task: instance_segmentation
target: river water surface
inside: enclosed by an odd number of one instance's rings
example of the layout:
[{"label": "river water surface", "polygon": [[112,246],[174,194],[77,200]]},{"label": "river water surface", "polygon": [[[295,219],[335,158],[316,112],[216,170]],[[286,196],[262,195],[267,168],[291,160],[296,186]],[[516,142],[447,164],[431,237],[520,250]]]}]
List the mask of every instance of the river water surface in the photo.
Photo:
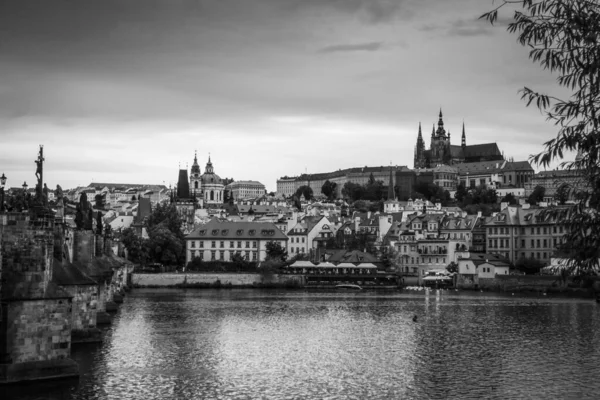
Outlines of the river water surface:
[{"label": "river water surface", "polygon": [[74,346],[73,357],[80,365],[82,375],[80,380],[10,387],[5,398],[26,399],[368,399],[473,398],[509,399],[522,398],[600,398],[600,306],[591,300],[448,291],[378,293],[374,292],[326,292],[234,290],[137,289],[129,293],[107,331],[103,344]]}]

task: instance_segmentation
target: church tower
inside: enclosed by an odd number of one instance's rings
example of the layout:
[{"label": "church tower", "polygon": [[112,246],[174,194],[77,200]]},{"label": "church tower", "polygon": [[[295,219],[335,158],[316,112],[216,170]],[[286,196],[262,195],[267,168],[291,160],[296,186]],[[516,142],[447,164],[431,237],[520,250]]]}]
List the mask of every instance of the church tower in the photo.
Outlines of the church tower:
[{"label": "church tower", "polygon": [[421,127],[421,123],[419,123],[418,135],[417,142],[415,149],[414,160],[414,168],[424,168],[425,164],[425,144],[422,135]]},{"label": "church tower", "polygon": [[201,177],[200,168],[197,159],[197,154],[195,151],[194,161],[190,173],[190,196],[195,198],[201,196],[202,192]]},{"label": "church tower", "polygon": [[[451,160],[450,145],[449,134],[447,137],[444,126],[442,110],[440,108],[438,123],[438,129],[432,132],[431,159],[431,167],[441,164],[449,164]],[[434,127],[435,130],[435,124]]]}]

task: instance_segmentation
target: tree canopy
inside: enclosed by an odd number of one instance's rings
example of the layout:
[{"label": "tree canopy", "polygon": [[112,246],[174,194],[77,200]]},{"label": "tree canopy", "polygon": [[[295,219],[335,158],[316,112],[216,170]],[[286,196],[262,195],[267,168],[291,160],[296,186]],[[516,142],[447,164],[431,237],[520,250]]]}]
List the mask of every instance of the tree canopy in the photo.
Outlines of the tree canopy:
[{"label": "tree canopy", "polygon": [[303,195],[305,199],[305,200],[309,200],[313,198],[313,191],[311,187],[306,185],[303,185],[298,188],[295,194],[300,199]]},{"label": "tree canopy", "polygon": [[331,200],[335,199],[336,195],[336,193],[337,183],[326,180],[322,186],[321,191],[321,193],[325,195],[329,200]]},{"label": "tree canopy", "polygon": [[[598,261],[600,254],[600,158],[600,76],[600,49],[598,43],[600,32],[600,2],[590,0],[501,0],[494,9],[480,17],[494,24],[498,19],[498,13],[504,8],[516,7],[507,31],[516,35],[520,44],[529,48],[529,58],[543,68],[557,75],[557,83],[571,94],[566,98],[561,98],[524,87],[521,91],[521,98],[526,101],[527,106],[534,104],[557,129],[556,137],[545,142],[543,151],[533,156],[532,160],[537,164],[546,167],[559,160],[562,168],[578,170],[585,178],[588,187],[575,191],[577,204],[569,209],[568,214],[563,220],[568,228],[564,238],[568,247],[569,267],[589,272],[600,269]],[[577,152],[581,155],[573,161],[564,161],[564,154],[568,151]]]}]

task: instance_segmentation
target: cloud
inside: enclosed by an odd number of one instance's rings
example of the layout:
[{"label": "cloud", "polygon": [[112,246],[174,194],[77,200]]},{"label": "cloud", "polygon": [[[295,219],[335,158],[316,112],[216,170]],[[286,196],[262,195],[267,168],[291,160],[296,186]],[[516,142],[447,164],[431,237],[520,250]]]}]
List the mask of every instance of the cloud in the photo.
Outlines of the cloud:
[{"label": "cloud", "polygon": [[475,19],[471,20],[467,20],[461,18],[450,23],[440,24],[424,24],[417,28],[419,31],[426,32],[436,33],[440,36],[455,37],[464,37],[487,36],[493,35],[492,26],[487,21]]},{"label": "cloud", "polygon": [[350,52],[361,51],[375,51],[380,50],[383,45],[383,42],[367,42],[369,43],[349,44],[335,45],[327,46],[322,48],[317,52],[322,53]]},{"label": "cloud", "polygon": [[[414,14],[412,10],[406,6],[406,0],[288,0],[287,4],[284,0],[285,7],[295,9],[306,9],[311,7],[330,8],[340,12],[343,12],[355,15],[361,21],[372,24],[386,23],[398,19],[410,19]],[[281,0],[276,1],[281,3]]]}]

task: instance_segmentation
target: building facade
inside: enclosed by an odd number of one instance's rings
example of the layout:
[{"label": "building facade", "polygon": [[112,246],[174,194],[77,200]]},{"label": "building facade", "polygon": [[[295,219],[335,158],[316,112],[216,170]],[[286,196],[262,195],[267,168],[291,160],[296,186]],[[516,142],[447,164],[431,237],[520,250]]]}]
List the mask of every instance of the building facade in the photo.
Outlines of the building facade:
[{"label": "building facade", "polygon": [[242,256],[248,261],[261,262],[265,260],[267,256],[266,247],[268,242],[278,242],[283,248],[287,248],[288,237],[272,223],[246,222],[212,221],[195,230],[185,237],[186,247],[186,264],[195,258],[205,261],[222,261],[227,262],[231,261],[234,254],[238,254]]},{"label": "building facade", "polygon": [[226,186],[228,191],[229,190],[231,197],[235,200],[247,198],[255,198],[264,195],[266,192],[265,186],[261,183],[257,181],[235,181]]}]

